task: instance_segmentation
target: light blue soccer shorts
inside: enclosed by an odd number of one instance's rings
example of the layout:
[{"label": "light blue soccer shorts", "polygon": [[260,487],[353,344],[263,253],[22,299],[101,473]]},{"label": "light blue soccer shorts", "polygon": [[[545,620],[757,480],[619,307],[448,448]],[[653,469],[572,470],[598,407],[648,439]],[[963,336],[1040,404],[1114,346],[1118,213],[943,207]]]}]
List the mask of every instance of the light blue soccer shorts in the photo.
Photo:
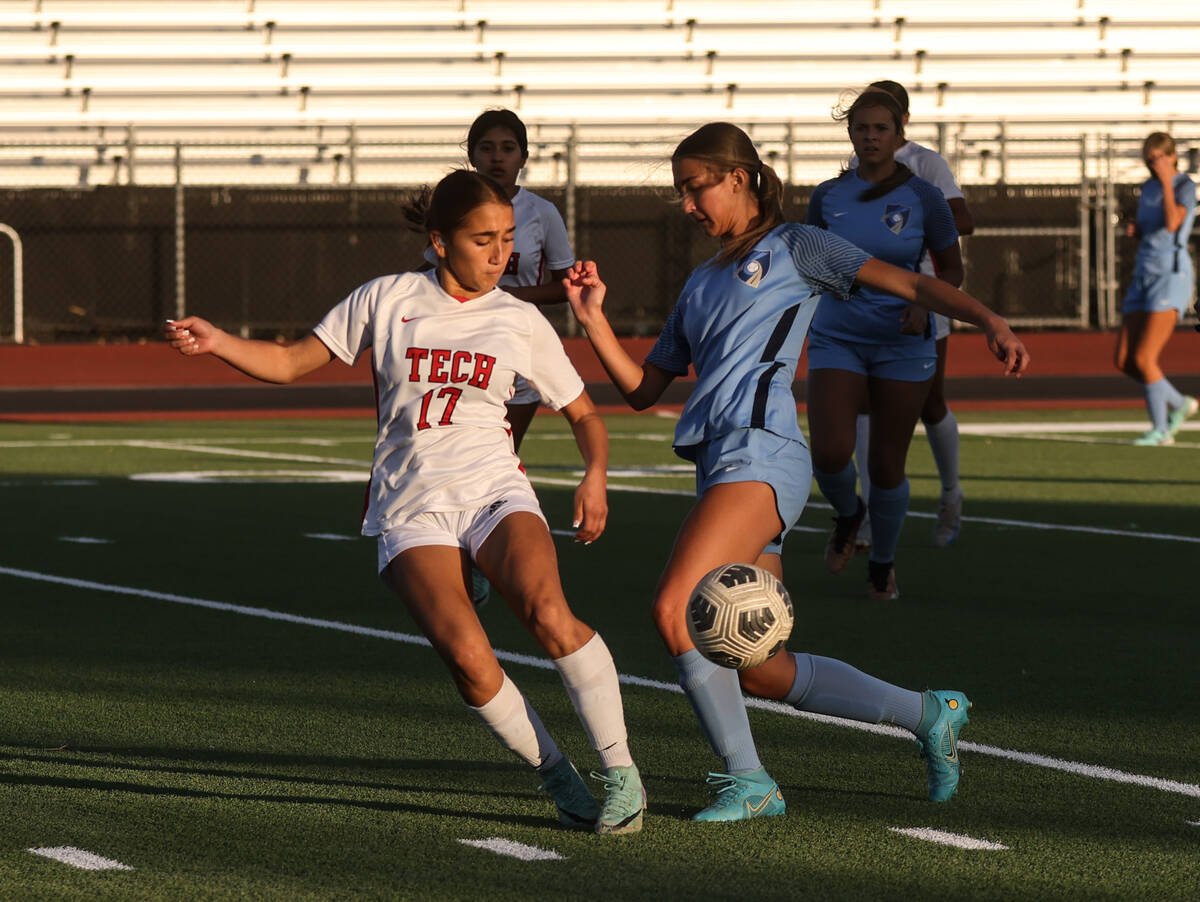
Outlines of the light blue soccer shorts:
[{"label": "light blue soccer shorts", "polygon": [[935,372],[937,359],[935,340],[931,337],[918,341],[890,344],[877,344],[851,341],[810,333],[807,351],[809,369],[838,369],[874,377],[907,382],[922,382],[932,378]]},{"label": "light blue soccer shorts", "polygon": [[1193,275],[1189,267],[1182,271],[1156,274],[1147,272],[1137,266],[1122,303],[1122,315],[1138,312],[1159,312],[1173,309],[1183,316],[1191,305],[1193,296]]},{"label": "light blue soccer shorts", "polygon": [[774,491],[777,511],[785,527],[764,549],[765,553],[780,553],[784,536],[798,520],[808,500],[812,479],[811,453],[803,442],[781,436],[762,428],[742,428],[698,446],[695,451],[697,497],[701,496],[709,487],[720,484],[757,481],[769,484]]}]

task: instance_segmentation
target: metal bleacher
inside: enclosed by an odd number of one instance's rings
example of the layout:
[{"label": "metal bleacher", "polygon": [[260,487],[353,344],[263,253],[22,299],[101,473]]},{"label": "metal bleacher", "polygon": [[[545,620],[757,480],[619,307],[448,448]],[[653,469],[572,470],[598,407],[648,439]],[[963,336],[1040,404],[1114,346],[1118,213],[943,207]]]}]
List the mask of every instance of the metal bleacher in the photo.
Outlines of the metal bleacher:
[{"label": "metal bleacher", "polygon": [[[826,161],[845,150],[844,132],[829,117],[842,92],[878,78],[893,78],[911,90],[914,138],[978,150],[1005,141],[1114,133],[1128,138],[1200,116],[1200,19],[1194,3],[1163,0],[1152,6],[1127,0],[774,0],[596,0],[114,0],[12,0],[0,4],[0,178],[7,184],[93,184],[106,181],[370,182],[423,179],[455,158],[467,123],[486,107],[514,107],[535,130],[531,178],[550,178],[566,164],[565,140],[575,129],[580,177],[602,181],[657,180],[662,174],[645,162],[699,122],[723,117],[753,127],[802,176],[806,159]],[[1042,162],[1078,174],[1078,151],[1069,149]],[[996,177],[985,164],[980,179]]]}]

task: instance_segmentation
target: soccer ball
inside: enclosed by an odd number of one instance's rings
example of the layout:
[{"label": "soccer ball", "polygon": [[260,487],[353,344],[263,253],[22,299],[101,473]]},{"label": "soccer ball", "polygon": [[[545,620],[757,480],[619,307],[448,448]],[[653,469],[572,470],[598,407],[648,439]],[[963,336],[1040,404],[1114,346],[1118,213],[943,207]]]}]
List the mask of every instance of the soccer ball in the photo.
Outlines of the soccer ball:
[{"label": "soccer ball", "polygon": [[793,628],[794,615],[792,602],[783,584],[770,572],[752,564],[730,563],[711,570],[695,587],[687,606],[686,617],[688,632],[696,648],[705,658],[719,665],[740,670],[760,665],[782,649]]}]

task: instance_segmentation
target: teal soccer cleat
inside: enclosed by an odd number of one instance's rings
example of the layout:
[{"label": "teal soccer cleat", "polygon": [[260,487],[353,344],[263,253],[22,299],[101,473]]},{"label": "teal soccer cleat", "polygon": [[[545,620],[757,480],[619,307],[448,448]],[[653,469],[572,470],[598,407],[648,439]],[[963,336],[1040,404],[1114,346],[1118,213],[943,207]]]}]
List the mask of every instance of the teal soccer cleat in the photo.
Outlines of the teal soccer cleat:
[{"label": "teal soccer cleat", "polygon": [[1169,412],[1167,434],[1173,436],[1179,431],[1185,421],[1200,411],[1200,401],[1191,396],[1184,396],[1182,405]]},{"label": "teal soccer cleat", "polygon": [[543,775],[544,781],[539,789],[548,793],[554,801],[557,808],[560,823],[574,829],[593,829],[601,810],[600,806],[571,762],[565,756]]},{"label": "teal soccer cleat", "polygon": [[1133,440],[1131,444],[1135,446],[1168,446],[1174,444],[1174,436],[1168,431],[1163,431],[1151,429],[1139,437]]},{"label": "teal soccer cleat", "polygon": [[[928,775],[928,797],[930,801],[939,802],[948,801],[956,793],[962,770],[957,747],[957,738],[962,729],[968,722],[968,712],[972,704],[962,692],[938,690],[923,692],[926,713],[916,734],[921,753],[926,762]],[[931,720],[930,726],[925,726],[926,720]]]},{"label": "teal soccer cleat", "polygon": [[715,798],[710,804],[693,817],[694,821],[711,822],[745,820],[753,818],[783,815],[786,809],[785,802],[776,782],[761,767],[757,770],[746,774],[736,775],[709,773],[707,781]]},{"label": "teal soccer cleat", "polygon": [[606,795],[595,824],[595,833],[616,835],[641,831],[646,804],[646,794],[636,766],[612,766],[602,773],[592,772],[591,776],[605,785]]}]

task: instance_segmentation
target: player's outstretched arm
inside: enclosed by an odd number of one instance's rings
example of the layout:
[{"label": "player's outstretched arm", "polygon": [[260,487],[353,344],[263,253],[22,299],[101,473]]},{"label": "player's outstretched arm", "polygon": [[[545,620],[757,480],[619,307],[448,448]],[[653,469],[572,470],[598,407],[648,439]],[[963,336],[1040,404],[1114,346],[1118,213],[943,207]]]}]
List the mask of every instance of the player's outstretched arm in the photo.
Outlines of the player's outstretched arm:
[{"label": "player's outstretched arm", "polygon": [[606,287],[599,277],[594,261],[577,261],[569,271],[563,283],[572,311],[585,330],[588,338],[610,378],[630,406],[637,410],[643,410],[656,403],[675,376],[651,364],[637,364],[620,345],[603,310]]},{"label": "player's outstretched arm", "polygon": [[190,316],[179,320],[167,320],[164,326],[164,336],[169,345],[185,356],[212,354],[238,370],[263,381],[274,383],[289,383],[329,362],[333,355],[322,342],[312,334],[298,341],[285,344],[265,341],[244,339],[226,332],[200,317]]},{"label": "player's outstretched arm", "polygon": [[856,277],[857,281],[956,319],[975,325],[984,331],[989,349],[1004,365],[1004,375],[1019,375],[1026,370],[1030,361],[1029,353],[1020,340],[1013,334],[1006,321],[975,298],[940,280],[893,266],[872,257],[860,269]]},{"label": "player's outstretched arm", "polygon": [[574,495],[573,527],[577,529],[575,540],[589,544],[600,536],[605,529],[608,511],[607,498],[607,470],[609,446],[606,427],[586,391],[561,410],[571,427],[585,465],[584,476]]}]

